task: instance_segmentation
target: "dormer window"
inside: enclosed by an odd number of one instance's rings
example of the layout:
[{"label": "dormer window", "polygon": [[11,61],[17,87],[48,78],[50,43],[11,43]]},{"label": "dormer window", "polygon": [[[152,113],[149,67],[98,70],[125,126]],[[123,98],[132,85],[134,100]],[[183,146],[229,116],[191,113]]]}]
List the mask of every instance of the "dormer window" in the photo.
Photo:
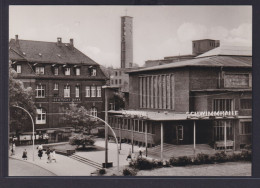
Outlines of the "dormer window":
[{"label": "dormer window", "polygon": [[96,76],[96,68],[92,68],[91,71],[91,76]]},{"label": "dormer window", "polygon": [[80,74],[80,68],[78,66],[76,69],[76,75],[79,76]]},{"label": "dormer window", "polygon": [[65,68],[65,75],[70,75],[70,68]]},{"label": "dormer window", "polygon": [[21,73],[21,65],[17,65],[16,67],[16,71],[17,73]]},{"label": "dormer window", "polygon": [[54,70],[54,75],[58,75],[59,74],[59,70],[58,67],[55,67]]},{"label": "dormer window", "polygon": [[37,75],[43,75],[44,73],[44,67],[38,66],[40,67],[36,67],[35,71]]}]

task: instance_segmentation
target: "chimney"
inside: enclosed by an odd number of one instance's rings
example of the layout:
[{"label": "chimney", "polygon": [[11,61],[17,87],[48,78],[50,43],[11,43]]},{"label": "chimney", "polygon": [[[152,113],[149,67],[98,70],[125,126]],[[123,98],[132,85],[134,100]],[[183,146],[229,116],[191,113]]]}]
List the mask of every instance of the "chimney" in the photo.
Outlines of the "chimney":
[{"label": "chimney", "polygon": [[72,39],[70,39],[70,46],[73,47],[74,47],[74,40]]},{"label": "chimney", "polygon": [[18,41],[18,35],[15,35],[15,41]]},{"label": "chimney", "polygon": [[60,46],[61,46],[62,42],[62,38],[60,37],[58,37],[57,40],[57,45]]}]

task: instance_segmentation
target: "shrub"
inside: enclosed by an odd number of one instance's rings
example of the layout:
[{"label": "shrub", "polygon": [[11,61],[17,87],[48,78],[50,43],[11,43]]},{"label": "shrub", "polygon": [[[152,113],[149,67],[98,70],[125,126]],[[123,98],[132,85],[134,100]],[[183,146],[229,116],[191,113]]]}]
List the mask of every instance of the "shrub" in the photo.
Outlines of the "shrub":
[{"label": "shrub", "polygon": [[152,169],[154,167],[154,163],[144,158],[137,158],[135,167],[140,170],[145,170]]},{"label": "shrub", "polygon": [[209,164],[214,162],[212,160],[209,156],[209,155],[201,153],[199,155],[198,153],[194,160],[194,164],[198,164],[196,165],[203,164]]},{"label": "shrub", "polygon": [[170,164],[173,166],[185,166],[191,164],[192,162],[191,158],[186,156],[181,156],[183,157],[174,158],[173,156],[170,160]]},{"label": "shrub", "polygon": [[159,168],[163,167],[163,161],[155,159],[156,160],[152,160],[153,168]]},{"label": "shrub", "polygon": [[252,156],[252,152],[247,150],[243,150],[240,155],[241,155],[241,160],[247,161],[251,161]]},{"label": "shrub", "polygon": [[170,162],[166,160],[164,161],[163,162],[163,167],[170,167]]},{"label": "shrub", "polygon": [[135,176],[137,174],[135,170],[127,168],[123,169],[123,175],[126,176]]},{"label": "shrub", "polygon": [[103,175],[106,174],[106,170],[102,168],[103,169],[99,169],[98,172],[99,175]]},{"label": "shrub", "polygon": [[69,138],[69,143],[72,145],[77,145],[77,147],[83,146],[81,147],[85,148],[85,146],[90,146],[94,145],[95,141],[93,140],[93,136],[89,136],[81,134],[80,135],[76,135]]},{"label": "shrub", "polygon": [[228,158],[227,157],[226,153],[223,151],[221,152],[215,153],[214,156],[214,161],[216,162],[223,163],[221,162],[226,162]]}]

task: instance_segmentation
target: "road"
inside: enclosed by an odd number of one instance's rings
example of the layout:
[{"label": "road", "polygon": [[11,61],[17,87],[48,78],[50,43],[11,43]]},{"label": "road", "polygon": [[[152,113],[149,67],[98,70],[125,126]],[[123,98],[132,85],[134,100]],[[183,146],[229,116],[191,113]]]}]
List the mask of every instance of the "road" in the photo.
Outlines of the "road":
[{"label": "road", "polygon": [[39,166],[28,162],[15,159],[9,159],[9,176],[56,176],[55,174]]}]

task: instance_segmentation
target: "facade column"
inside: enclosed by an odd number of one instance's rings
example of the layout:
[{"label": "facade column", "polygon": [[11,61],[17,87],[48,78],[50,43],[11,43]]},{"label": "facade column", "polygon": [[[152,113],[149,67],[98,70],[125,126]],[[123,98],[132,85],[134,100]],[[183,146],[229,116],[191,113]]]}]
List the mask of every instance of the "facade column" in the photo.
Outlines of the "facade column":
[{"label": "facade column", "polygon": [[161,122],[161,161],[163,158],[163,147],[164,133],[163,126],[163,122]]},{"label": "facade column", "polygon": [[194,121],[193,133],[194,135],[193,134],[194,139],[193,143],[194,141],[194,157],[196,153],[196,122]]},{"label": "facade column", "polygon": [[232,124],[233,138],[234,136],[233,141],[233,151],[235,151],[235,143],[236,145],[235,139],[235,135],[236,137],[235,132],[235,121],[233,121]]},{"label": "facade column", "polygon": [[225,129],[227,129],[226,125],[226,121],[224,121],[224,143],[225,151],[226,153],[227,139],[227,134],[226,136],[227,130]]},{"label": "facade column", "polygon": [[[147,158],[147,153],[148,141],[147,128],[147,120],[145,123],[145,142],[146,152],[146,156]],[[143,119],[142,121],[142,127],[143,125]]]}]

